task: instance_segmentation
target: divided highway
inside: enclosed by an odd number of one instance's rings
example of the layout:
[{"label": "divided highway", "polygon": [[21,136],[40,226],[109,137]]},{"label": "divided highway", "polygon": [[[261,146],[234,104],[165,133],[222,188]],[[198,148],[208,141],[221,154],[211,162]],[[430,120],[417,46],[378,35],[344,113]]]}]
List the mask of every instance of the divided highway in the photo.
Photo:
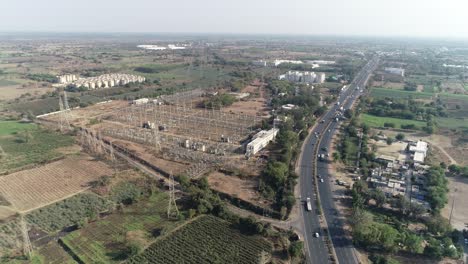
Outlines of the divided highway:
[{"label": "divided highway", "polygon": [[[327,162],[319,160],[317,154],[324,154],[326,160],[331,160],[331,157],[326,157],[334,134],[339,126],[340,120],[336,120],[336,114],[350,108],[362,92],[370,75],[378,65],[378,59],[376,56],[364,66],[356,76],[352,83],[343,91],[340,94],[336,104],[332,106],[324,116],[319,119],[317,124],[310,135],[307,137],[299,163],[300,169],[300,183],[301,201],[305,202],[307,197],[310,197],[312,202],[312,210],[308,211],[305,205],[301,206],[301,215],[304,219],[304,227],[307,262],[320,264],[325,263],[331,263],[333,259],[342,264],[349,264],[359,263],[355,250],[350,239],[345,237],[345,233],[343,228],[344,224],[342,217],[335,207],[333,193],[331,187],[334,182],[328,170]],[[325,226],[328,226],[327,230],[332,241],[331,245],[334,249],[331,254],[327,246],[326,239],[327,233],[323,231]],[[319,201],[323,210],[322,215],[319,215],[317,206]]]}]

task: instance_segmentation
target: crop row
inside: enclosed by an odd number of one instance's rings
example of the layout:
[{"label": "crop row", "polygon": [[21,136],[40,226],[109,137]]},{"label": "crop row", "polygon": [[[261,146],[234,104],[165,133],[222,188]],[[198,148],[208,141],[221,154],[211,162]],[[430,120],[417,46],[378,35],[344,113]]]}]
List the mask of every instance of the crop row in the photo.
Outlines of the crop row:
[{"label": "crop row", "polygon": [[209,216],[203,216],[188,224],[164,239],[158,241],[153,244],[146,250],[142,254],[131,259],[128,263],[257,263],[262,251],[271,252],[271,246],[267,241],[260,237],[243,235],[237,230],[231,227],[230,223],[215,217]]}]

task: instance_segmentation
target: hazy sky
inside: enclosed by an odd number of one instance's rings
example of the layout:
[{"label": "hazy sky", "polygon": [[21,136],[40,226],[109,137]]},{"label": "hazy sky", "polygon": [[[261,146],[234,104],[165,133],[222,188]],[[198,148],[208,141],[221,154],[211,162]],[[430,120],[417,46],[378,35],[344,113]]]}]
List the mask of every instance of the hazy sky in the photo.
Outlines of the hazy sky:
[{"label": "hazy sky", "polygon": [[0,31],[48,31],[71,32],[132,32],[237,33],[296,34],[369,35],[460,37],[468,39],[468,0],[124,0],[0,0]]}]

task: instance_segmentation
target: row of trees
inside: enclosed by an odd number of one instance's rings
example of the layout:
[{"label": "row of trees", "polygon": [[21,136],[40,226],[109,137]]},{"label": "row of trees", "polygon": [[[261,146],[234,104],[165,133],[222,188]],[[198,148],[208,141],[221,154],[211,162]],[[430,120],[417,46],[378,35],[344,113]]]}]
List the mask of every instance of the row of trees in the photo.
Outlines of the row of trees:
[{"label": "row of trees", "polygon": [[[283,123],[279,126],[280,130],[276,139],[275,149],[276,153],[269,161],[262,174],[259,186],[263,195],[274,202],[275,209],[279,210],[282,217],[285,219],[295,203],[294,193],[294,188],[297,183],[298,176],[294,173],[295,165],[295,161],[299,152],[301,142],[307,134],[307,128],[311,126],[315,120],[314,116],[324,113],[324,109],[319,107],[319,96],[317,91],[305,86],[300,86],[296,87],[286,81],[270,80],[267,88],[275,95],[271,102],[273,108],[278,109],[284,104],[293,104],[300,107],[296,109],[287,111],[278,110],[278,115],[283,115],[287,117]],[[277,95],[284,92],[287,95],[281,96]]]}]

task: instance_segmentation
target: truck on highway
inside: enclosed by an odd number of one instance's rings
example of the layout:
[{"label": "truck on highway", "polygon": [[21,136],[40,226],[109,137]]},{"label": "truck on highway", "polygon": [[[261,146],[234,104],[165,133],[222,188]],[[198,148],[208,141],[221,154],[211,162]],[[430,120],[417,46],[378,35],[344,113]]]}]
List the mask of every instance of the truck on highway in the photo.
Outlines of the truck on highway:
[{"label": "truck on highway", "polygon": [[306,205],[307,211],[311,211],[312,210],[311,201],[310,197],[307,197],[306,201]]}]

